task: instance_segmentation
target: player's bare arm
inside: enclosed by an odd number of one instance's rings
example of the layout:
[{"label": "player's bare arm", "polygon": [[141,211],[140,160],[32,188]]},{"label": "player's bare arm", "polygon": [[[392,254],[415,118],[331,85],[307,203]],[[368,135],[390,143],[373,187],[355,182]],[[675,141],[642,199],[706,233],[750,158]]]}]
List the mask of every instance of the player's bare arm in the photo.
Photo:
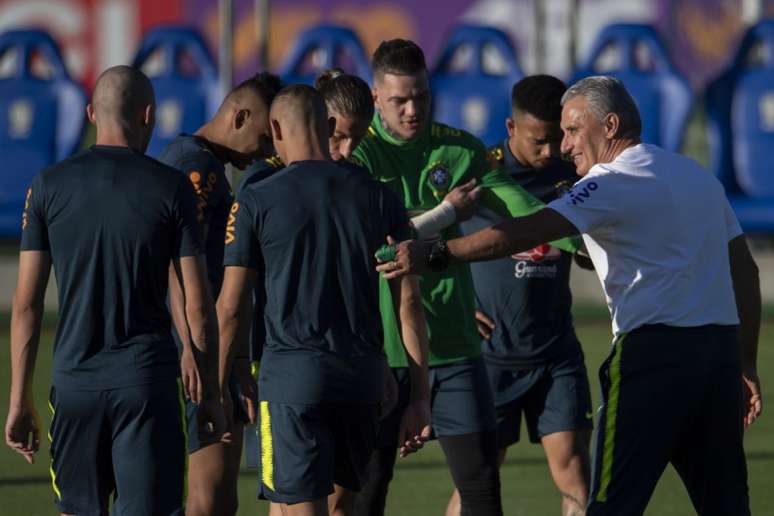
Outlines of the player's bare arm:
[{"label": "player's bare arm", "polygon": [[169,284],[168,290],[170,314],[177,333],[182,344],[182,350],[180,362],[182,384],[185,396],[193,402],[197,404],[201,402],[202,386],[201,378],[191,344],[190,333],[185,313],[185,297],[177,274],[174,265],[170,265]]},{"label": "player's bare arm", "polygon": [[739,329],[739,340],[742,354],[741,361],[746,404],[745,427],[749,427],[760,415],[762,411],[762,402],[760,381],[757,370],[757,352],[761,318],[761,297],[759,281],[758,268],[750,252],[744,235],[740,235],[729,242],[729,256],[732,280],[735,294],[738,314],[740,322]]},{"label": "player's bare arm", "polygon": [[[448,264],[496,259],[529,249],[545,242],[551,241],[579,234],[577,229],[566,219],[554,210],[545,208],[530,215],[507,220],[468,236],[448,241],[446,245],[446,253],[448,257]],[[431,245],[416,241],[407,241],[397,244],[395,260],[381,264],[377,268],[388,280],[407,274],[416,274],[429,270],[427,262]]]},{"label": "player's bare arm", "polygon": [[411,387],[410,402],[402,415],[399,433],[400,454],[403,458],[410,453],[419,450],[430,437],[430,401],[428,371],[428,343],[427,328],[418,280],[416,276],[406,276],[402,278],[390,281],[390,286],[396,314],[400,322],[401,334],[408,362]]},{"label": "player's bare arm", "polygon": [[204,256],[190,256],[173,260],[176,273],[179,277],[185,301],[185,314],[188,325],[192,347],[202,383],[202,389],[200,407],[203,419],[200,423],[200,429],[206,440],[212,440],[220,437],[225,428],[225,418],[221,401],[221,391],[218,379],[218,327],[216,315],[207,280]]},{"label": "player's bare arm", "polygon": [[257,275],[255,270],[244,267],[228,266],[225,270],[223,285],[217,303],[217,309],[221,347],[220,354],[220,373],[221,389],[228,389],[227,382],[232,368],[238,379],[242,394],[246,398],[245,408],[251,424],[256,422],[257,387],[250,370],[249,343],[249,328],[252,317],[252,294]]},{"label": "player's bare arm", "polygon": [[48,252],[40,251],[21,251],[20,256],[18,282],[13,304],[11,324],[11,390],[5,434],[7,445],[19,453],[30,463],[34,463],[34,454],[38,451],[40,440],[40,420],[33,401],[32,388],[34,369],[39,343],[41,323],[44,309],[44,297],[51,266],[51,260]]}]

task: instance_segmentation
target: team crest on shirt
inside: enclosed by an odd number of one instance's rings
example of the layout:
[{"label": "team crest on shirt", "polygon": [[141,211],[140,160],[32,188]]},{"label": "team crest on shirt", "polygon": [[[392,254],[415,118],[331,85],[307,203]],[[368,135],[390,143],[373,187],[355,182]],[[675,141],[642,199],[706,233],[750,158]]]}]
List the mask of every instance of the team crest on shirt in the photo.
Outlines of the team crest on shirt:
[{"label": "team crest on shirt", "polygon": [[433,190],[440,192],[444,192],[448,191],[451,181],[451,177],[448,168],[442,163],[433,163],[427,175],[428,181]]},{"label": "team crest on shirt", "polygon": [[574,183],[572,180],[566,179],[568,180],[563,180],[559,182],[554,185],[555,191],[558,197],[565,195],[572,187]]}]

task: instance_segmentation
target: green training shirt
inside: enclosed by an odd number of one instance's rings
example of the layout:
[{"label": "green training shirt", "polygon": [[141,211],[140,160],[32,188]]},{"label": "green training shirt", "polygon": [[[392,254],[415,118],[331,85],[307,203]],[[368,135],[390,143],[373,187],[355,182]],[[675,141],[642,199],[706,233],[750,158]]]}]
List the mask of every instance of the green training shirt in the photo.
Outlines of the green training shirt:
[{"label": "green training shirt", "polygon": [[[366,136],[353,153],[353,161],[368,169],[373,177],[385,183],[402,198],[411,217],[432,209],[442,202],[446,194],[455,187],[476,177],[478,185],[484,187],[480,200],[481,204],[503,216],[524,216],[539,210],[543,204],[519,186],[509,177],[488,162],[485,148],[481,142],[469,133],[433,121],[414,139],[407,141],[397,140],[382,127],[380,116],[376,114]],[[428,272],[419,279],[428,326],[430,366],[444,365],[479,356],[481,352],[480,340],[475,323],[475,299],[471,273],[468,264],[457,264],[440,273]],[[380,283],[380,306],[384,328],[385,350],[391,367],[408,367],[388,284],[382,279]],[[442,239],[452,239],[461,235],[458,224],[454,224],[442,232]],[[574,239],[566,239],[552,244],[571,252],[578,250]]]}]

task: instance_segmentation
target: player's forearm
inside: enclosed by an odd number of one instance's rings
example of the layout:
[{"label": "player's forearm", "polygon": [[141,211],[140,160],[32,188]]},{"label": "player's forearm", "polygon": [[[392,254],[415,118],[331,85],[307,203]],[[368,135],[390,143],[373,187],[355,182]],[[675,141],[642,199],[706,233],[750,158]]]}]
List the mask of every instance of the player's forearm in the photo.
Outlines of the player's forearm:
[{"label": "player's forearm", "polygon": [[761,298],[758,268],[751,256],[744,259],[743,265],[731,270],[738,314],[740,322],[739,327],[739,338],[743,372],[757,372],[757,354],[761,317]]},{"label": "player's forearm", "polygon": [[172,322],[184,349],[188,351],[191,347],[191,342],[188,324],[186,319],[185,302],[185,296],[180,284],[180,280],[175,270],[174,265],[171,264],[169,274],[169,287],[168,291],[169,299],[169,306]]},{"label": "player's forearm", "polygon": [[398,310],[401,327],[401,334],[406,354],[411,382],[411,400],[429,400],[428,361],[428,341],[427,326],[421,298],[421,293],[416,276],[407,276],[397,281],[402,281],[401,290],[400,305]]},{"label": "player's forearm", "polygon": [[211,302],[206,302],[210,299],[203,299],[202,303],[187,298],[185,310],[189,328],[192,347],[197,364],[199,366],[206,397],[219,394],[218,369],[218,327],[217,318],[214,307]]},{"label": "player's forearm", "polygon": [[39,342],[40,330],[43,312],[43,306],[20,306],[14,302],[11,323],[11,341],[10,345],[11,363],[11,385],[10,402],[11,406],[18,406],[32,399],[32,389],[34,369]]},{"label": "player's forearm", "polygon": [[245,322],[250,320],[250,303],[243,299],[239,299],[236,303],[225,300],[222,295],[218,302],[217,308],[221,346],[219,362],[219,379],[222,389],[227,388],[229,377],[235,360],[249,360],[249,325]]}]

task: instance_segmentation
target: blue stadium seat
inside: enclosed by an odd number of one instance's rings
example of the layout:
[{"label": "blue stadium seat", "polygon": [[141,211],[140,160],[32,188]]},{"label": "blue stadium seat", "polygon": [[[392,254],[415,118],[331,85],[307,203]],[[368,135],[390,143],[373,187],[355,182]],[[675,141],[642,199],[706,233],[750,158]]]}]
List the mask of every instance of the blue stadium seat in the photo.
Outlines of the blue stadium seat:
[{"label": "blue stadium seat", "polygon": [[506,136],[505,119],[510,116],[510,96],[513,85],[524,76],[519,65],[515,49],[507,34],[496,28],[464,25],[454,29],[446,42],[431,76],[431,85],[433,96],[434,119],[452,126],[466,130],[483,140],[488,145],[496,143]]},{"label": "blue stadium seat", "polygon": [[216,64],[201,36],[195,29],[179,26],[161,26],[149,31],[143,39],[132,65],[141,69],[149,76],[154,87],[157,107],[156,114],[156,126],[147,153],[152,156],[158,156],[163,148],[181,132],[190,133],[194,132],[214,114],[222,101],[223,95],[219,84]]},{"label": "blue stadium seat", "polygon": [[354,31],[345,27],[326,25],[320,25],[302,31],[297,37],[289,53],[280,68],[279,74],[285,84],[299,83],[312,84],[319,73],[327,69],[338,67],[349,73],[356,75],[371,83],[370,60],[360,40]]},{"label": "blue stadium seat", "polygon": [[712,170],[723,181],[744,231],[774,233],[774,175],[771,171],[769,150],[774,146],[774,20],[770,19],[761,22],[749,29],[743,38],[727,69],[708,85],[705,96],[711,152]]},{"label": "blue stadium seat", "polygon": [[43,168],[70,155],[78,148],[85,121],[86,96],[82,88],[70,78],[57,44],[47,33],[37,30],[14,30],[0,34],[0,154],[3,160],[3,171],[0,175],[0,238],[17,238],[20,234],[20,225],[26,190],[33,176]]},{"label": "blue stadium seat", "polygon": [[592,75],[612,75],[621,80],[638,105],[643,125],[642,136],[643,141],[655,144],[672,151],[680,151],[684,132],[693,104],[694,96],[688,83],[675,69],[663,44],[654,28],[648,25],[628,24],[612,24],[602,29],[593,44],[587,59],[575,73],[571,83]]}]

